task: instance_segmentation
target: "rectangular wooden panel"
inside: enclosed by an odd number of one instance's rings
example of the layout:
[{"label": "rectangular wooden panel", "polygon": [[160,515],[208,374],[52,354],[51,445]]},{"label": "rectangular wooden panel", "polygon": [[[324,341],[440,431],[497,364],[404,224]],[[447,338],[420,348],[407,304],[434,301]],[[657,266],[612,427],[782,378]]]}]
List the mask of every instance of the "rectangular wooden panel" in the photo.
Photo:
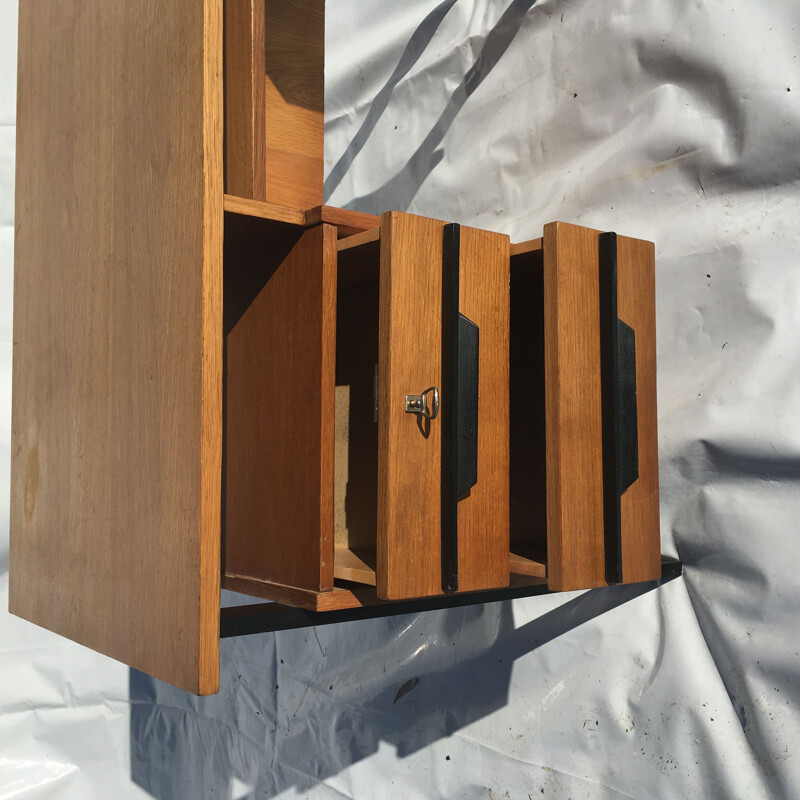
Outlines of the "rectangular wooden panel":
[{"label": "rectangular wooden panel", "polygon": [[102,0],[24,0],[20,5],[12,447],[10,611],[186,690],[204,694],[218,690],[222,335],[222,0],[113,3]]},{"label": "rectangular wooden panel", "polygon": [[333,587],[334,549],[333,526],[333,495],[336,323],[336,231],[332,226],[322,225],[305,231],[286,255],[275,259],[276,247],[263,247],[263,285],[235,322],[226,337],[225,478],[225,575],[231,578],[249,578],[312,591],[330,591]]},{"label": "rectangular wooden panel", "polygon": [[305,209],[320,205],[323,201],[324,157],[324,52],[325,0],[266,0],[265,91],[266,199],[272,203]]},{"label": "rectangular wooden panel", "polygon": [[255,200],[266,201],[266,126],[265,41],[265,0],[224,0],[225,86],[225,190],[228,194]]},{"label": "rectangular wooden panel", "polygon": [[507,586],[509,580],[509,238],[504,235],[461,226],[460,253],[460,294],[459,311],[479,327],[478,479],[468,495],[458,502],[458,591],[473,591]]},{"label": "rectangular wooden panel", "polygon": [[442,252],[444,223],[397,212],[388,212],[382,216],[381,231],[378,400],[378,488],[377,589],[379,598],[396,599],[441,594],[441,509],[440,485],[441,421],[437,419],[425,425],[418,415],[404,413],[406,394],[418,394],[441,383]]},{"label": "rectangular wooden panel", "polygon": [[638,478],[621,497],[622,578],[625,583],[658,579],[661,573],[657,415],[656,380],[656,342],[654,245],[650,242],[617,236],[617,255],[618,317],[635,330],[638,449]]},{"label": "rectangular wooden panel", "polygon": [[543,241],[545,334],[545,387],[547,466],[547,570],[549,588],[555,590],[573,590],[605,585],[604,564],[603,483],[598,238],[597,231],[557,222],[545,225]]}]

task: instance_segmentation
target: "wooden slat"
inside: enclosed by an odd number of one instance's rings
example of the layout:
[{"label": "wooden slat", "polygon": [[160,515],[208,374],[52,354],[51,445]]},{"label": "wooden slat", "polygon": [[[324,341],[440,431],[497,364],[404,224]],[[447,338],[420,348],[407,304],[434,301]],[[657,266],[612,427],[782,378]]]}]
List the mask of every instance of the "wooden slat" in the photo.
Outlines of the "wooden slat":
[{"label": "wooden slat", "polygon": [[222,246],[222,0],[120,3],[97,0],[25,0],[20,7],[12,449],[10,611],[191,692],[218,690],[219,546],[221,452]]},{"label": "wooden slat", "polygon": [[605,585],[604,560],[602,433],[600,358],[598,236],[597,231],[557,222],[544,226],[545,376],[546,396],[548,586],[555,590],[571,590]]},{"label": "wooden slat", "polygon": [[650,242],[618,236],[617,278],[618,282],[618,317],[635,330],[636,344],[636,372],[639,479],[621,496],[622,573],[624,582],[655,580],[661,576],[656,379],[656,343],[654,246]]},{"label": "wooden slat", "polygon": [[337,250],[340,252],[371,243],[380,241],[380,227],[368,230],[339,239],[337,243]]},{"label": "wooden slat", "polygon": [[509,568],[510,572],[518,575],[526,575],[534,577],[547,578],[547,565],[543,561],[532,559],[520,554],[512,552],[509,559]]},{"label": "wooden slat", "polygon": [[418,427],[419,417],[404,412],[405,394],[418,394],[432,386],[441,386],[441,274],[443,222],[388,211],[382,218],[381,233],[378,411],[378,528],[377,549],[378,595],[389,600],[441,594],[440,481],[441,419],[431,422],[427,439]]},{"label": "wooden slat", "polygon": [[510,246],[510,255],[514,256],[541,251],[543,244],[542,238],[535,239],[517,243],[512,243]]},{"label": "wooden slat", "polygon": [[265,82],[266,125],[266,199],[277,204],[307,209],[323,203],[324,157],[323,131],[324,127],[324,52],[325,0],[266,0]]},{"label": "wooden slat", "polygon": [[335,554],[335,578],[375,586],[376,584],[375,559],[375,551],[353,550],[346,547],[337,547]]},{"label": "wooden slat", "polygon": [[331,591],[318,592],[293,586],[287,586],[276,583],[243,576],[224,575],[222,580],[224,589],[266,599],[271,601],[312,611],[330,611],[361,606],[363,604],[359,597],[348,589],[335,588]]},{"label": "wooden slat", "polygon": [[363,231],[379,228],[381,220],[379,216],[325,205],[309,209],[306,213],[306,224],[310,226],[324,222],[336,225],[340,237],[353,235]]},{"label": "wooden slat", "polygon": [[266,123],[265,66],[265,0],[224,0],[225,80],[225,191],[229,194],[257,200],[266,200]]},{"label": "wooden slat", "polygon": [[333,587],[334,548],[333,527],[334,398],[336,330],[336,240],[334,227],[325,225],[307,230],[273,272],[226,337],[225,570],[226,575],[272,582],[313,591],[330,591]]},{"label": "wooden slat", "polygon": [[306,227],[306,213],[300,209],[288,207],[226,194],[224,198],[224,210],[228,212],[275,221],[289,223]]},{"label": "wooden slat", "polygon": [[507,586],[509,578],[509,284],[509,238],[504,235],[462,226],[460,248],[460,294],[459,311],[479,327],[478,481],[469,494],[458,503],[458,591],[474,591]]}]

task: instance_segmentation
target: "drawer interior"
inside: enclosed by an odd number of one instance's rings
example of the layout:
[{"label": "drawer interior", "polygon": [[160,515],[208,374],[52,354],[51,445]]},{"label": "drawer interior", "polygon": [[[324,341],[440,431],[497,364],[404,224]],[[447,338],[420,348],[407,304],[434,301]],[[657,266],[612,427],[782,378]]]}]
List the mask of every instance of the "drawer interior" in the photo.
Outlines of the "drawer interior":
[{"label": "drawer interior", "polygon": [[377,230],[368,235],[340,240],[338,253],[337,286],[335,397],[334,509],[335,549],[334,574],[336,578],[376,586],[377,499],[378,495],[378,433],[376,401],[378,350],[379,294],[379,243]]},{"label": "drawer interior", "polygon": [[543,252],[540,239],[512,247],[510,281],[510,567],[512,574],[546,577],[547,545],[545,417],[545,379]]}]

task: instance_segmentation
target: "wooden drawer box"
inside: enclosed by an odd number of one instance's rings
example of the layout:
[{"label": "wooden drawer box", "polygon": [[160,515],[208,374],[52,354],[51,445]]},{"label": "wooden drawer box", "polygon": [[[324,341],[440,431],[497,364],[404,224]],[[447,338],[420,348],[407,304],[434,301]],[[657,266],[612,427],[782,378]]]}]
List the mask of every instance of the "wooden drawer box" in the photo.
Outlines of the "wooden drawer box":
[{"label": "wooden drawer box", "polygon": [[[232,283],[259,270],[263,276],[247,305],[225,323],[224,586],[316,610],[354,603],[351,592],[334,588],[334,578],[376,586],[378,598],[398,599],[508,586],[508,385],[509,237],[391,211],[383,216],[379,229],[337,240],[335,227],[323,224],[308,230],[282,248],[256,246],[225,267]],[[406,397],[425,392],[428,417],[407,412]]]},{"label": "wooden drawer box", "polygon": [[659,523],[656,382],[654,249],[652,243],[562,223],[545,224],[542,238],[511,246],[511,404],[510,531],[512,572],[546,576],[552,590],[584,589],[616,583],[656,580],[661,574]]}]

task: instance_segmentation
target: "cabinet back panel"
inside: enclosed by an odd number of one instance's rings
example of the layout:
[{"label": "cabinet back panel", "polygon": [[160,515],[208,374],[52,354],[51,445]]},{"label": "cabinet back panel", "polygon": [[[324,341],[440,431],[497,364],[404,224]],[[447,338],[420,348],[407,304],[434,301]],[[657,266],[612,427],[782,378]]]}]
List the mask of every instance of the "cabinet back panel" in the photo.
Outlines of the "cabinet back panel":
[{"label": "cabinet back panel", "polygon": [[12,449],[10,611],[182,688],[204,694],[218,690],[222,326],[222,0],[116,3],[99,0],[25,0],[20,7]]}]

